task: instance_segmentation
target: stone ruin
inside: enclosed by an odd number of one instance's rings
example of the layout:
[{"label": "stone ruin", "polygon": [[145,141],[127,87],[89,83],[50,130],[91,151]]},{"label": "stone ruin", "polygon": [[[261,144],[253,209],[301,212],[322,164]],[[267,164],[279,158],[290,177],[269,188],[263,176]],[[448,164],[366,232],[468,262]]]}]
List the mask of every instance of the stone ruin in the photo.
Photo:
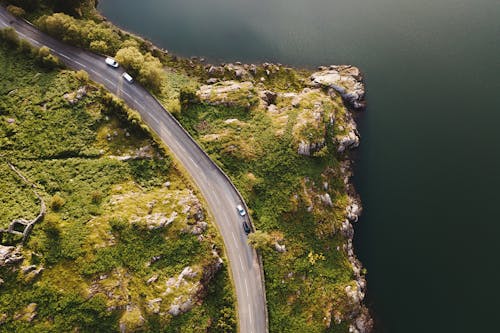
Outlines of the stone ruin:
[{"label": "stone ruin", "polygon": [[7,163],[12,170],[28,185],[33,188],[33,191],[40,203],[40,212],[34,219],[30,220],[22,219],[24,218],[15,219],[10,223],[7,229],[0,229],[0,245],[3,241],[4,234],[9,234],[18,235],[22,236],[22,244],[26,241],[30,234],[35,224],[43,219],[46,213],[46,207],[45,203],[43,199],[36,190],[36,186],[30,182],[22,175],[20,171],[15,168],[11,163]]}]

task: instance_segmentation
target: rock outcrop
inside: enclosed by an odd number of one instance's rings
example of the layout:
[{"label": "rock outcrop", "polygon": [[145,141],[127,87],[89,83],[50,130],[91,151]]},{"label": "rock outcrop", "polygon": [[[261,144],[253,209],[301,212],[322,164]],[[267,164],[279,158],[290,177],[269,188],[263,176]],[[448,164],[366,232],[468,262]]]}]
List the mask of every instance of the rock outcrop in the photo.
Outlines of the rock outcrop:
[{"label": "rock outcrop", "polygon": [[[188,291],[186,292],[174,298],[167,311],[171,315],[176,316],[189,311],[201,299],[205,296],[208,285],[215,275],[220,269],[222,267],[223,261],[215,250],[213,252],[213,259],[207,264],[202,267],[201,274],[196,270],[189,266],[185,267],[178,277],[167,280],[167,288],[164,294],[168,295],[173,293],[180,288]],[[198,281],[194,281],[199,277],[201,278]]]},{"label": "rock outcrop", "polygon": [[337,151],[340,153],[353,149],[359,146],[360,142],[360,137],[357,128],[357,126],[350,112],[344,113],[345,120],[345,124],[338,127],[338,133],[336,133],[334,137],[334,141],[337,145]]},{"label": "rock outcrop", "polygon": [[16,264],[22,261],[24,258],[21,253],[19,248],[17,247],[0,245],[0,267],[10,265]]},{"label": "rock outcrop", "polygon": [[72,105],[75,104],[87,95],[87,87],[85,86],[79,87],[76,91],[64,94],[63,97],[65,99],[69,102],[68,103]]},{"label": "rock outcrop", "polygon": [[312,74],[310,78],[312,86],[319,87],[330,88],[339,93],[345,101],[349,103],[354,109],[363,109],[365,106],[365,91],[361,73],[357,67],[346,65],[342,65],[340,66],[330,66]]},{"label": "rock outcrop", "polygon": [[306,156],[311,156],[326,146],[327,134],[327,126],[333,124],[335,118],[333,108],[330,108],[331,104],[330,98],[324,94],[318,89],[313,89],[305,88],[300,94],[283,94],[281,97],[291,103],[291,107],[299,109],[296,122],[292,130],[293,135],[297,149],[298,154]]},{"label": "rock outcrop", "polygon": [[258,102],[258,97],[252,82],[222,81],[211,85],[202,85],[196,93],[197,98],[204,104],[217,106],[238,107],[248,108],[254,105]]}]

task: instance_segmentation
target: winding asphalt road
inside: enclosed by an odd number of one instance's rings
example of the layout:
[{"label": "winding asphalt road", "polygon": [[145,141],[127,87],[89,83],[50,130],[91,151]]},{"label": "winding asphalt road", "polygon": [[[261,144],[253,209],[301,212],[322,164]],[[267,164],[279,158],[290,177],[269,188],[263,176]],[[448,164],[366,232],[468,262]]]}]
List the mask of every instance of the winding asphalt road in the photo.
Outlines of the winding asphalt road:
[{"label": "winding asphalt road", "polygon": [[267,333],[267,310],[261,265],[257,254],[247,243],[247,238],[242,228],[243,218],[237,213],[236,205],[242,203],[242,199],[233,185],[220,169],[210,159],[186,132],[171,114],[164,109],[150,93],[137,83],[130,84],[122,79],[123,68],[114,69],[106,65],[103,57],[65,44],[41,32],[26,22],[13,16],[0,6],[0,28],[11,26],[17,31],[20,37],[39,47],[46,46],[69,67],[76,70],[85,70],[94,81],[102,84],[110,91],[122,99],[133,109],[139,112],[143,120],[166,144],[194,180],[208,204],[213,217],[223,238],[235,287],[238,306],[239,332],[244,333]]}]

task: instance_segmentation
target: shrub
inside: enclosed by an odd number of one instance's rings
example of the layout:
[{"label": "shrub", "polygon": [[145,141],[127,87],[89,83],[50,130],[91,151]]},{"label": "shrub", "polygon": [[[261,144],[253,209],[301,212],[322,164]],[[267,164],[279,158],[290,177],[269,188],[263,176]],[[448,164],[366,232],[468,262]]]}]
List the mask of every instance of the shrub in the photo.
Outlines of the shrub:
[{"label": "shrub", "polygon": [[7,42],[10,46],[12,46],[16,47],[20,45],[20,39],[15,29],[11,27],[8,27],[1,30],[0,31],[0,38]]},{"label": "shrub", "polygon": [[60,224],[61,222],[60,218],[55,214],[47,214],[44,219],[42,226],[43,231],[46,233],[49,238],[54,239],[58,238],[60,236],[61,232]]},{"label": "shrub", "polygon": [[60,62],[59,58],[51,54],[49,48],[45,46],[42,46],[42,47],[38,49],[34,48],[34,51],[33,51],[35,58],[40,66],[44,67],[50,70],[52,69],[59,68],[63,67],[61,62]]},{"label": "shrub", "polygon": [[89,74],[84,70],[80,70],[76,72],[75,73],[75,78],[79,81],[83,83],[85,83],[89,81]]},{"label": "shrub", "polygon": [[32,54],[33,54],[34,47],[31,44],[31,43],[24,39],[21,39],[19,45],[19,49],[22,53],[31,55]]},{"label": "shrub", "polygon": [[191,86],[184,87],[180,90],[179,97],[180,102],[181,106],[181,111],[186,108],[190,105],[198,100],[198,98],[196,94],[196,88],[190,85]]},{"label": "shrub", "polygon": [[51,209],[55,211],[59,211],[65,203],[65,200],[59,194],[55,194],[52,198],[50,204]]},{"label": "shrub", "polygon": [[36,22],[40,29],[55,37],[73,45],[93,50],[97,52],[115,52],[121,43],[121,38],[114,30],[105,25],[105,23],[99,23],[89,20],[78,20],[68,15],[61,13],[56,13],[49,16],[45,15],[39,18]]},{"label": "shrub", "polygon": [[144,62],[144,57],[137,47],[133,46],[127,46],[129,47],[122,48],[116,52],[115,59],[133,75],[137,75],[141,69]]},{"label": "shrub", "polygon": [[19,17],[23,17],[26,13],[24,9],[16,6],[14,5],[9,5],[8,4],[7,9],[12,15]]},{"label": "shrub", "polygon": [[92,203],[97,204],[98,204],[102,201],[103,197],[103,195],[102,191],[98,190],[96,190],[91,193],[91,199]]},{"label": "shrub", "polygon": [[97,53],[106,54],[109,50],[108,44],[104,41],[102,40],[98,40],[96,41],[92,41],[90,44],[90,50]]}]

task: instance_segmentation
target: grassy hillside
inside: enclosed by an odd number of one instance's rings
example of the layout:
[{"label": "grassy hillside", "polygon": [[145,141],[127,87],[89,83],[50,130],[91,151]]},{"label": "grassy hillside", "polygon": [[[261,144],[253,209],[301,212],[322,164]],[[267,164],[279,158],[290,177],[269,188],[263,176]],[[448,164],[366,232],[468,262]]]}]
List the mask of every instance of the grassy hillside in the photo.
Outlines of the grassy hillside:
[{"label": "grassy hillside", "polygon": [[[220,264],[216,248],[220,253],[221,243],[196,194],[166,152],[157,145],[139,124],[130,122],[122,105],[98,87],[85,80],[85,76],[71,71],[44,69],[33,59],[0,42],[0,188],[0,228],[4,228],[15,218],[32,219],[40,209],[32,188],[28,186],[6,164],[13,164],[30,182],[34,183],[49,208],[45,219],[35,227],[27,242],[22,247],[17,236],[5,235],[1,249],[13,246],[23,258],[18,264],[0,264],[0,330],[7,332],[113,332],[125,327],[129,331],[210,332],[234,331],[235,322],[232,293],[227,272]],[[179,314],[171,314],[176,305],[183,305]]]}]

